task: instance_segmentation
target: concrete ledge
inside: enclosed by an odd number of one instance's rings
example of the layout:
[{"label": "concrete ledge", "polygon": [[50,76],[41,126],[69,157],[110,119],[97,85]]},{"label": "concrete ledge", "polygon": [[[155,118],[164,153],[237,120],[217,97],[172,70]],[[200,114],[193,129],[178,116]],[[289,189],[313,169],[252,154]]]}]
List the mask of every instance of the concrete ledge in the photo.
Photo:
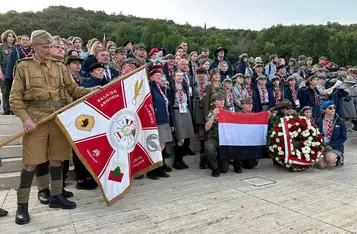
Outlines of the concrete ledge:
[{"label": "concrete ledge", "polygon": [[22,158],[20,157],[16,158],[8,158],[2,159],[2,163],[3,165],[4,166],[0,167],[0,174],[5,173],[13,172],[17,172],[21,171],[23,166],[22,163]]},{"label": "concrete ledge", "polygon": [[20,145],[7,145],[9,146],[5,146],[1,148],[0,149],[0,157],[1,159],[12,158],[22,157],[22,146]]},{"label": "concrete ledge", "polygon": [[[20,145],[22,144],[22,140],[23,138],[21,137],[17,139],[12,142],[11,142],[7,145]],[[0,135],[0,142],[12,136],[10,135]]]}]

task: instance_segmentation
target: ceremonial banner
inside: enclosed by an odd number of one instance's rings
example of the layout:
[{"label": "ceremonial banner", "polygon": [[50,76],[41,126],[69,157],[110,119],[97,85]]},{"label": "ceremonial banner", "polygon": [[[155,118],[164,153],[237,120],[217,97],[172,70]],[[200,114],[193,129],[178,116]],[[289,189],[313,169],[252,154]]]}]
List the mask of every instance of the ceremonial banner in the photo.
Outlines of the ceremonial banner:
[{"label": "ceremonial banner", "polygon": [[252,113],[237,113],[221,109],[219,112],[219,137],[220,153],[228,155],[235,159],[242,160],[263,158],[266,151],[266,137],[268,129],[268,112]]},{"label": "ceremonial banner", "polygon": [[162,165],[162,158],[155,117],[150,90],[145,69],[143,69],[130,77],[113,85],[90,97],[83,102],[60,114],[56,117],[56,122],[61,128],[82,162],[96,180],[102,191],[104,199],[108,205],[112,204],[124,196],[130,188],[133,177],[137,176]]}]

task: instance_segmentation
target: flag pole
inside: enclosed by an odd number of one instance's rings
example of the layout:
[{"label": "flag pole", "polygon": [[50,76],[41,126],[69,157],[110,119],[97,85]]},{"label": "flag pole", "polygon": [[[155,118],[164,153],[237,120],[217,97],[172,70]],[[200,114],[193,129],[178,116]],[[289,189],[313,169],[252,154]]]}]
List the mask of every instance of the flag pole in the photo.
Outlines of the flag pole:
[{"label": "flag pole", "polygon": [[[37,126],[39,126],[53,119],[59,114],[67,110],[84,101],[90,97],[109,87],[110,87],[123,80],[127,79],[136,73],[146,68],[152,64],[152,62],[150,62],[145,65],[138,68],[118,78],[103,86],[99,89],[99,88],[78,99],[63,107],[57,110],[46,117],[36,122]],[[17,139],[26,134],[26,132],[22,129],[17,132],[4,140],[0,143],[0,148],[4,146]]]}]

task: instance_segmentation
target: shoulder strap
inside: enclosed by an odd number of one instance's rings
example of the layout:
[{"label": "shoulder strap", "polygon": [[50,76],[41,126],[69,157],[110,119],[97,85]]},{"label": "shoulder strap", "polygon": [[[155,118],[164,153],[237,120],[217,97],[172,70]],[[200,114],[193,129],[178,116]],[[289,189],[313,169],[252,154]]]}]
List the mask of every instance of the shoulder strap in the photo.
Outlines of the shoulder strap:
[{"label": "shoulder strap", "polygon": [[65,97],[64,86],[65,88],[63,73],[62,66],[62,62],[57,62],[55,63],[59,66],[58,67],[60,78],[60,99],[62,100],[66,99]]}]

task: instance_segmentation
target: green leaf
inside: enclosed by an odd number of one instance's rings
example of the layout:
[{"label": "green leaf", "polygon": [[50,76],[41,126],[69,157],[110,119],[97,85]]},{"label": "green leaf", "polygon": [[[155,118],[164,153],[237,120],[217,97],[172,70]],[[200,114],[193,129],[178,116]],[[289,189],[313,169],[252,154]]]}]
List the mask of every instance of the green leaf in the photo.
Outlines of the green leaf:
[{"label": "green leaf", "polygon": [[115,168],[113,172],[113,176],[115,177],[119,177],[121,173],[121,170],[119,166]]}]

